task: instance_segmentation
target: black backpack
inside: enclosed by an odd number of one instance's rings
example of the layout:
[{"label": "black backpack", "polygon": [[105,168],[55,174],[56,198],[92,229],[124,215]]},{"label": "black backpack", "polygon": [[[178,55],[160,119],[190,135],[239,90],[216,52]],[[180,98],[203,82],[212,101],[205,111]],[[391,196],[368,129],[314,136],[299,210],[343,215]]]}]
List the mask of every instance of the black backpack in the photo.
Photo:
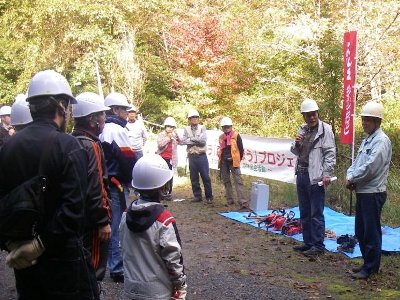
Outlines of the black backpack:
[{"label": "black backpack", "polygon": [[16,187],[7,194],[0,198],[0,245],[8,241],[25,240],[31,239],[37,234],[37,230],[44,218],[44,196],[47,186],[47,179],[44,170],[50,153],[50,149],[54,139],[58,132],[54,131],[51,133],[41,157],[39,165],[39,174]]}]

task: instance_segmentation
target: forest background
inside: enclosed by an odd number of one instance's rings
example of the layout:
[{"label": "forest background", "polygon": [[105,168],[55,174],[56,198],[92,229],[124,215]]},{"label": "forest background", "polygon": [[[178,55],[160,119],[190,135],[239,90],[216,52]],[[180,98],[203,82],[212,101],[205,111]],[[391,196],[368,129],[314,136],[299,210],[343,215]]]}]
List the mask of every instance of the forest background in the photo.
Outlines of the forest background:
[{"label": "forest background", "polygon": [[[337,173],[342,182],[329,190],[328,204],[348,211],[348,194],[342,183],[351,154],[350,146],[339,144],[343,90],[343,33],[354,29],[358,34],[357,56],[357,114],[364,103],[372,99],[382,101],[385,107],[384,131],[390,136],[393,146],[393,154],[389,180],[389,197],[383,213],[384,222],[396,226],[400,225],[400,173],[399,169],[400,89],[400,1],[361,0],[356,1],[330,0],[322,1],[300,0],[227,0],[110,0],[0,0],[0,104],[11,104],[18,93],[24,93],[33,74],[42,69],[54,69],[66,76],[75,94],[87,91],[98,92],[94,63],[98,64],[104,95],[116,90],[128,96],[129,101],[139,108],[145,120],[161,124],[166,116],[174,116],[180,128],[185,125],[187,109],[194,107],[199,110],[202,122],[209,128],[217,128],[222,116],[227,115],[233,119],[235,129],[241,133],[271,137],[294,137],[298,126],[303,122],[299,107],[303,97],[313,98],[320,104],[320,118],[331,124],[337,137],[338,157]],[[356,150],[363,136],[360,118],[356,118]]]}]

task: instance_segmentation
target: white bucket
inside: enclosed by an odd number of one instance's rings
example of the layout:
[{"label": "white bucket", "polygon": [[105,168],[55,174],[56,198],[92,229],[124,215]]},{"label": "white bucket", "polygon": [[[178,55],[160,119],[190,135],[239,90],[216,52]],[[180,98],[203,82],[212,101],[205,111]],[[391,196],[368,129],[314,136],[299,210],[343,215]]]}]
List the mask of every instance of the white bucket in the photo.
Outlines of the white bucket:
[{"label": "white bucket", "polygon": [[261,181],[257,181],[252,183],[251,198],[250,204],[250,208],[255,211],[266,210],[268,210],[269,196],[269,186]]}]

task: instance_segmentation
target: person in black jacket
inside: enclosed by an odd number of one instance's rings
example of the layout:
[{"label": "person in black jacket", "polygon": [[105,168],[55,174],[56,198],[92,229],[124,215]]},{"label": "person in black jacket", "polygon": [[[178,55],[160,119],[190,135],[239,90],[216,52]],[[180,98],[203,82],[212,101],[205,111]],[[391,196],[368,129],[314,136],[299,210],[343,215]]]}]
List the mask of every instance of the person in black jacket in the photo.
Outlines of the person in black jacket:
[{"label": "person in black jacket", "polygon": [[6,245],[10,252],[6,259],[7,266],[14,268],[18,300],[39,300],[48,299],[68,300],[75,299],[99,299],[93,270],[86,264],[82,240],[84,224],[87,188],[87,156],[84,149],[75,138],[64,133],[66,126],[67,105],[76,101],[72,95],[69,84],[61,74],[51,70],[38,72],[32,79],[28,88],[28,97],[33,123],[16,134],[0,151],[0,198],[24,182],[38,175],[40,162],[43,152],[47,153],[43,169],[47,179],[47,187],[44,197],[44,220],[36,229],[37,234],[31,241],[7,241]]},{"label": "person in black jacket", "polygon": [[108,179],[103,150],[100,142],[98,136],[103,130],[105,122],[105,111],[110,109],[105,106],[102,98],[97,94],[90,92],[86,92],[76,96],[77,104],[72,105],[72,114],[75,126],[72,135],[79,139],[81,143],[87,152],[89,161],[88,170],[88,198],[86,212],[86,230],[84,242],[85,248],[89,250],[91,254],[92,264],[96,272],[96,279],[101,282],[104,278],[106,270],[108,250],[108,243],[111,233],[111,211],[107,192],[108,186],[107,181]]}]

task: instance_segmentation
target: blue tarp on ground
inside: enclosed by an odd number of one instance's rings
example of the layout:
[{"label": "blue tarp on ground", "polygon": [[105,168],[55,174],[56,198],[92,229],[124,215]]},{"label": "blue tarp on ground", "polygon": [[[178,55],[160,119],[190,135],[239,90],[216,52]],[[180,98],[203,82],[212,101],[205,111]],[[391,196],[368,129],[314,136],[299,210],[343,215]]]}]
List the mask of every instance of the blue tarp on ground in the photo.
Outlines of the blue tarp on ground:
[{"label": "blue tarp on ground", "polygon": [[[324,212],[326,229],[332,230],[336,235],[338,237],[345,234],[354,235],[354,216],[347,216],[342,213],[339,213],[325,206]],[[400,228],[392,228],[385,225],[382,229],[383,236],[382,247],[382,251],[393,252],[400,252]],[[266,231],[267,229],[264,224],[260,227],[255,223],[255,219],[246,219],[249,213],[250,212],[225,212],[220,214],[227,218],[259,228]],[[325,239],[325,245],[326,249],[332,252],[340,252],[336,249],[338,245],[336,240]],[[358,244],[355,248],[353,253],[341,252],[352,258],[361,257],[361,253]],[[297,219],[300,215],[298,207],[290,209],[286,209],[286,212],[293,211]],[[267,210],[263,211],[257,211],[257,215],[264,216],[272,212],[271,210]],[[302,241],[302,234],[298,234],[290,237],[296,240]],[[281,231],[272,231],[268,230],[279,235]]]}]

